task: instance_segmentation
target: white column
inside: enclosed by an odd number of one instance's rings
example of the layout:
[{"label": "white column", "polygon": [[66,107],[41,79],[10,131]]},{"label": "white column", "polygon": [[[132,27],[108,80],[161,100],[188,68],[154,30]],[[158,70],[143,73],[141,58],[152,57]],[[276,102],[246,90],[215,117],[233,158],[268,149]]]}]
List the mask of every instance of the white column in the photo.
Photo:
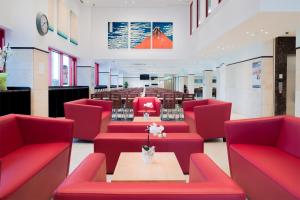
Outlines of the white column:
[{"label": "white column", "polygon": [[31,114],[37,116],[41,116],[48,117],[48,57],[48,53],[42,51],[31,49],[13,49],[14,55],[8,60],[7,67],[8,78],[7,82],[8,86],[17,87],[31,87]]},{"label": "white column", "polygon": [[212,85],[213,75],[213,71],[209,70],[207,70],[203,72],[203,79],[204,77],[203,86],[203,99],[204,99],[212,98]]},{"label": "white column", "polygon": [[195,75],[193,74],[189,74],[191,75],[188,75],[187,79],[187,83],[188,93],[190,94],[194,94],[195,82],[194,84],[195,79]]},{"label": "white column", "polygon": [[[296,74],[295,95],[295,116],[296,116],[300,117],[300,49],[296,49]],[[297,30],[296,39],[296,48],[299,48],[300,46],[300,29]]]}]

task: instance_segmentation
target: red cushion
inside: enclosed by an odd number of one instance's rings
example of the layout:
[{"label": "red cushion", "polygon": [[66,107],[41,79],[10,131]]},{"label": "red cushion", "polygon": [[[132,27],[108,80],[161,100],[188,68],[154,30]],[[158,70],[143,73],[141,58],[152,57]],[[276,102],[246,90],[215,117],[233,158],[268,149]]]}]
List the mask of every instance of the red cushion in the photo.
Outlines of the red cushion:
[{"label": "red cushion", "polygon": [[57,155],[70,147],[70,143],[46,143],[42,144],[27,145],[20,148],[2,158],[1,182],[6,184],[1,184],[0,191],[0,199],[10,194],[20,187],[28,181],[42,169],[48,165],[54,159],[55,159]]},{"label": "red cushion", "polygon": [[[299,171],[300,167],[300,159],[297,158],[275,147],[269,146],[252,145],[242,144],[232,144],[230,147],[231,155],[235,161],[237,156],[241,157],[241,160],[232,167],[237,168],[244,169],[245,177],[247,173],[247,180],[241,177],[236,177],[242,186],[246,185],[246,188],[256,185],[257,187],[256,189],[252,187],[252,189],[257,191],[257,188],[261,188],[265,194],[261,194],[261,196],[265,196],[270,195],[276,196],[277,194],[278,199],[294,199],[292,198],[288,198],[289,194],[291,194],[300,199],[300,192],[299,188],[300,184],[300,175]],[[256,170],[257,170],[262,174],[258,176],[256,175],[251,176],[251,174]],[[279,189],[270,189],[275,182],[275,187],[279,187]],[[237,173],[232,176],[240,176],[241,174],[236,172],[236,170],[233,170]],[[264,184],[263,180],[270,181],[269,184]],[[245,165],[248,168],[241,167]],[[262,177],[261,181],[257,180]]]}]

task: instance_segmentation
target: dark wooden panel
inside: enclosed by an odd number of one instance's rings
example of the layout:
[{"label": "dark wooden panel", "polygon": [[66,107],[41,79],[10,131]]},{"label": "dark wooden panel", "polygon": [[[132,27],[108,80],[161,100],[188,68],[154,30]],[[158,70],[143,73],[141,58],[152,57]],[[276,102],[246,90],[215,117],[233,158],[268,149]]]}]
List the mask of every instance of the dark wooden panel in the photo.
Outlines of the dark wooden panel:
[{"label": "dark wooden panel", "polygon": [[67,102],[84,98],[89,98],[89,87],[81,86],[83,87],[78,86],[76,87],[49,87],[49,117],[64,117],[64,108],[63,106],[65,102]]},{"label": "dark wooden panel", "polygon": [[[296,54],[296,38],[294,37],[279,37],[275,39],[275,115],[282,115],[286,114],[286,102],[287,82],[287,56],[292,54]],[[280,90],[279,85],[282,85],[282,90]],[[282,78],[281,79],[280,74],[282,74]]]},{"label": "dark wooden panel", "polygon": [[0,116],[1,116],[14,113],[15,114],[23,114],[30,115],[31,113],[31,89],[27,87],[8,87],[8,90],[4,92],[5,91],[0,91]]}]

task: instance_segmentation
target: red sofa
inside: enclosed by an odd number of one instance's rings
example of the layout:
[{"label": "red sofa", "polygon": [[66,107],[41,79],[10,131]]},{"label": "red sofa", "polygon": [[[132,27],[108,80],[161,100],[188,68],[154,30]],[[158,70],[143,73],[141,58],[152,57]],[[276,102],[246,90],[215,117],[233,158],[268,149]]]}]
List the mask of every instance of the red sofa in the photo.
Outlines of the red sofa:
[{"label": "red sofa", "polygon": [[[133,102],[133,106],[134,116],[143,116],[143,115],[146,111],[148,112],[150,116],[160,116],[160,111],[161,103],[159,99],[155,97],[136,97]],[[153,105],[153,107],[152,109],[146,108],[145,109],[144,104],[149,103],[150,101]]]},{"label": "red sofa", "polygon": [[[120,133],[116,134],[112,133],[101,133],[95,138],[94,143],[94,152],[99,153],[105,153],[107,160],[107,173],[112,174],[116,166],[119,156],[121,152],[142,152],[142,145],[147,144],[147,133]],[[174,152],[184,173],[188,173],[189,169],[189,158],[192,153],[203,153],[203,140],[198,134],[194,133],[171,133],[173,134],[168,134],[166,138],[161,138],[150,136],[151,145],[155,146],[155,151],[160,152]]]},{"label": "red sofa", "polygon": [[94,100],[86,99],[76,100],[77,101],[68,102],[64,104],[65,118],[74,120],[74,137],[83,140],[92,141],[98,133],[107,131],[107,124],[111,121],[112,111],[112,101]]},{"label": "red sofa", "polygon": [[[107,132],[112,133],[125,133],[123,132],[132,133],[145,133],[147,128],[153,122],[126,122],[112,121],[108,124],[107,131]],[[183,122],[161,121],[163,122],[157,122],[156,124],[164,126],[164,132],[169,133],[188,133],[189,131],[189,125],[185,122]]]},{"label": "red sofa", "polygon": [[266,118],[226,122],[225,126],[227,135],[227,139],[231,174],[232,178],[243,188],[251,200],[261,199],[268,200],[300,200],[300,194],[300,118],[290,117],[274,117],[270,118]]},{"label": "red sofa", "polygon": [[0,118],[0,179],[0,200],[49,200],[57,186],[64,180],[68,173],[73,129],[73,122],[70,120],[64,120],[43,118],[19,115],[7,115]]},{"label": "red sofa", "polygon": [[190,125],[190,132],[196,132],[205,140],[220,138],[225,138],[224,125],[224,121],[230,120],[231,110],[231,103],[216,100],[212,99],[207,99],[205,100],[199,100],[187,101],[183,102],[184,117],[186,122]]},{"label": "red sofa", "polygon": [[105,177],[106,173],[105,166],[105,158],[104,154],[90,154],[79,166],[65,181],[56,191],[54,196],[54,200],[151,200],[233,200],[245,200],[245,194],[237,185],[204,154],[193,154],[190,159],[190,183],[184,183],[159,182],[155,183],[128,182],[120,183],[107,183]]}]

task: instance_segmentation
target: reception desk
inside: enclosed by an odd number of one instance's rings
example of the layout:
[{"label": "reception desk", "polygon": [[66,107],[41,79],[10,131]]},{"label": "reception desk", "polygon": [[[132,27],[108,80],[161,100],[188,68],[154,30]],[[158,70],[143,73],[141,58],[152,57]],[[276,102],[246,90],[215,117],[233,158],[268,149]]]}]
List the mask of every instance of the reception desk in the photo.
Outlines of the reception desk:
[{"label": "reception desk", "polygon": [[49,87],[49,117],[64,117],[64,103],[67,102],[84,98],[89,98],[89,87],[87,86],[76,86],[72,87]]},{"label": "reception desk", "polygon": [[31,113],[31,89],[28,87],[8,87],[8,91],[0,91],[0,116],[1,116],[13,113],[16,114],[25,114],[30,115]]}]

